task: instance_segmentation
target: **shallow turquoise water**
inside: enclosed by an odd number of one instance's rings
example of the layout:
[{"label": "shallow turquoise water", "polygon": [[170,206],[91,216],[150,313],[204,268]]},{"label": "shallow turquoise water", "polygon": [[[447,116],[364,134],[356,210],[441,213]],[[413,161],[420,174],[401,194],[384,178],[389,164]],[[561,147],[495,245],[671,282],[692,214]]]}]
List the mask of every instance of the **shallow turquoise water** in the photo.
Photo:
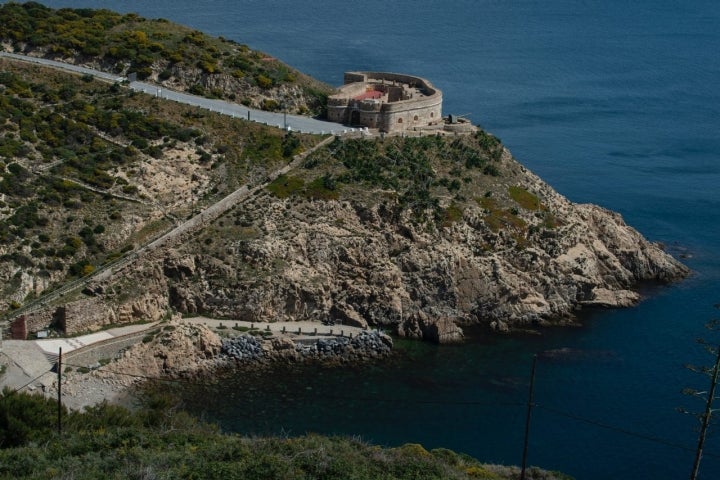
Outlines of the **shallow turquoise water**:
[{"label": "shallow turquoise water", "polygon": [[[486,339],[479,333],[466,346],[445,348],[413,344],[412,352],[389,364],[354,370],[298,369],[259,379],[233,378],[219,392],[187,391],[188,402],[227,429],[248,432],[329,432],[353,434],[387,445],[414,442],[457,449],[489,461],[520,463],[525,398],[532,354],[565,347],[577,352],[561,359],[544,358],[539,362],[536,400],[541,407],[534,412],[529,462],[569,472],[579,478],[675,478],[689,475],[696,437],[694,420],[675,412],[676,406],[703,406],[679,393],[686,385],[705,389],[705,379],[683,369],[684,364],[711,361],[693,341],[705,333],[703,323],[720,313],[711,306],[720,300],[720,160],[720,12],[715,1],[578,1],[564,0],[503,2],[491,0],[365,2],[232,1],[45,1],[49,6],[99,6],[166,18],[261,49],[326,82],[340,84],[344,70],[368,69],[407,72],[428,78],[444,92],[445,113],[465,114],[503,139],[515,156],[573,201],[596,203],[617,211],[650,239],[666,243],[674,253],[685,252],[694,277],[678,285],[647,291],[647,300],[634,309],[588,313],[584,328],[547,331],[541,336]],[[709,438],[701,478],[720,477],[720,432]],[[590,424],[567,414],[594,420]]]}]

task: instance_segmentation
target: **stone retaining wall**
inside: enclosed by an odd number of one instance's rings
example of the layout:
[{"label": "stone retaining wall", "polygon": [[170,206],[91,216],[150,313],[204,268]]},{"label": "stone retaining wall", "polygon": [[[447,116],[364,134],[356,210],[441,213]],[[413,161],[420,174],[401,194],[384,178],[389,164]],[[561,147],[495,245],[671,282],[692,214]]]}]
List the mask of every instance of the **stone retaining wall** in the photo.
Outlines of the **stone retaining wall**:
[{"label": "stone retaining wall", "polygon": [[140,342],[148,333],[150,329],[102,341],[68,353],[63,355],[63,363],[71,364],[77,366],[91,366],[103,359],[113,359],[123,350],[131,346]]}]

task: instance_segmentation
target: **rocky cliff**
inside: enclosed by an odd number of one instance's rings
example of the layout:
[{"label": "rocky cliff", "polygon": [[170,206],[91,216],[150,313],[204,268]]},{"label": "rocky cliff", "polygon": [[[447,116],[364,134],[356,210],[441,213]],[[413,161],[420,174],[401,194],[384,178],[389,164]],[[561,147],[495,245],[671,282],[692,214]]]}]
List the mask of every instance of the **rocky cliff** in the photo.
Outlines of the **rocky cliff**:
[{"label": "rocky cliff", "polygon": [[[462,340],[461,325],[482,324],[500,332],[574,322],[575,312],[585,307],[629,307],[641,299],[633,288],[642,282],[671,282],[686,276],[689,270],[624,222],[620,215],[594,205],[572,203],[515,161],[505,148],[489,162],[497,170],[468,171],[464,186],[450,196],[439,181],[429,188],[431,203],[419,210],[402,203],[410,185],[399,184],[392,192],[360,186],[341,176],[344,166],[332,174],[310,157],[302,173],[309,182],[291,194],[272,187],[252,197],[184,245],[160,252],[121,274],[122,282],[157,298],[151,303],[156,316],[160,305],[184,313],[198,313],[254,321],[297,320],[334,321],[354,325],[389,326],[401,335],[444,343]],[[337,199],[317,194],[309,180],[319,174],[347,183],[333,186]],[[337,150],[343,142],[335,142],[324,154],[322,165],[337,165]],[[445,157],[432,164],[434,178],[442,178],[443,161],[454,161],[450,150]],[[300,177],[281,178],[282,185],[302,184]],[[394,149],[422,140],[396,139]],[[474,147],[480,135],[462,140],[464,147]],[[436,139],[431,142],[443,149],[455,140]],[[135,301],[135,316],[143,316],[141,305]],[[111,294],[102,300],[113,304]]]}]

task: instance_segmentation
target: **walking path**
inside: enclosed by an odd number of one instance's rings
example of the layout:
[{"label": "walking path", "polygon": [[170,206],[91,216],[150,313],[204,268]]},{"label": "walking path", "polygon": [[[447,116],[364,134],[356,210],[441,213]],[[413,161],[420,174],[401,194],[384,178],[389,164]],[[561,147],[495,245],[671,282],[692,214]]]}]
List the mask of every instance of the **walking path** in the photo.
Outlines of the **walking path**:
[{"label": "walking path", "polygon": [[221,320],[202,317],[193,317],[191,318],[185,318],[181,321],[188,323],[205,325],[212,329],[237,327],[254,328],[263,331],[268,331],[281,334],[293,335],[300,339],[313,339],[317,337],[328,336],[339,336],[354,337],[366,330],[362,328],[345,325],[326,325],[316,322],[307,321],[271,322],[253,322],[227,319]]}]

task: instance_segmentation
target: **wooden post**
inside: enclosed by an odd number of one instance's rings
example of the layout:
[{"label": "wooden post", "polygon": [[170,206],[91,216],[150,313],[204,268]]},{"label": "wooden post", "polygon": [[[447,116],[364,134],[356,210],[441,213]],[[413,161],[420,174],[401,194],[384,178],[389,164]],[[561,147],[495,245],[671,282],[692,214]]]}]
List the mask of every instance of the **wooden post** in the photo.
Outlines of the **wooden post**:
[{"label": "wooden post", "polygon": [[57,422],[58,434],[61,435],[62,433],[62,408],[61,393],[62,371],[62,349],[60,346],[59,351],[57,366],[57,378],[58,382],[57,395]]},{"label": "wooden post", "polygon": [[533,359],[527,407],[527,411],[525,428],[524,443],[521,469],[520,480],[525,480],[526,463],[527,463],[528,446],[530,426],[534,397],[534,385],[537,359],[537,355],[533,355]]}]

